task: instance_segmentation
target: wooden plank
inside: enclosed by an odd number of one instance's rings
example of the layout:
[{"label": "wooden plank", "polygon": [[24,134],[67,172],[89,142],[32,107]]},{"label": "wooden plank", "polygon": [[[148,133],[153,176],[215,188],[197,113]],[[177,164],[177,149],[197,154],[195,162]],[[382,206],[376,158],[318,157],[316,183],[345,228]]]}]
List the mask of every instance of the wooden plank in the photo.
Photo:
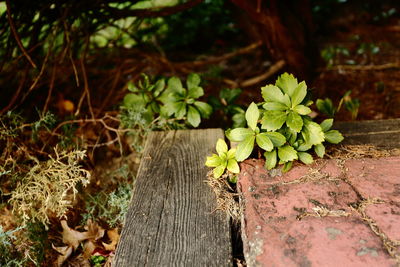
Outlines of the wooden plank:
[{"label": "wooden plank", "polygon": [[343,122],[338,122],[334,124],[334,129],[339,130],[343,134],[345,138],[342,144],[353,145],[371,144],[379,147],[394,148],[400,148],[400,119],[390,119],[388,120],[369,120],[365,121]]},{"label": "wooden plank", "polygon": [[138,173],[135,188],[116,254],[115,266],[232,266],[231,259],[231,242],[229,220],[226,214],[218,212],[214,212],[216,201],[211,189],[204,182],[208,170],[204,165],[206,157],[212,153],[218,138],[223,138],[224,134],[221,129],[206,129],[202,130],[155,132],[150,134],[146,143],[144,154]]}]

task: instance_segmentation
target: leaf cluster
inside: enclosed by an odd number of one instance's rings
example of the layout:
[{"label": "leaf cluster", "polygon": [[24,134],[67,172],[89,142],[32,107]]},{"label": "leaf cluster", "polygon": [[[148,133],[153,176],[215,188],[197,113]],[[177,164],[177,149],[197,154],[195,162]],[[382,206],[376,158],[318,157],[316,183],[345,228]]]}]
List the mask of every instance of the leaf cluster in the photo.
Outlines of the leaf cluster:
[{"label": "leaf cluster", "polygon": [[[309,107],[313,102],[307,99],[307,87],[304,81],[299,83],[293,75],[285,73],[279,77],[274,85],[270,84],[261,88],[261,92],[264,102],[257,104],[251,103],[246,111],[245,116],[247,127],[236,128],[227,130],[226,135],[231,142],[237,143],[235,154],[235,159],[240,162],[248,158],[252,153],[256,145],[261,149],[266,160],[265,167],[270,170],[278,165],[283,165],[283,171],[287,171],[291,168],[294,161],[299,160],[306,164],[313,163],[313,158],[309,151],[313,149],[319,157],[323,157],[325,153],[325,149],[324,142],[337,144],[343,140],[343,136],[336,130],[331,130],[333,119],[328,119],[319,124],[313,121],[309,115],[312,111]],[[210,160],[207,160],[206,165],[212,167],[218,167],[210,164]]]}]

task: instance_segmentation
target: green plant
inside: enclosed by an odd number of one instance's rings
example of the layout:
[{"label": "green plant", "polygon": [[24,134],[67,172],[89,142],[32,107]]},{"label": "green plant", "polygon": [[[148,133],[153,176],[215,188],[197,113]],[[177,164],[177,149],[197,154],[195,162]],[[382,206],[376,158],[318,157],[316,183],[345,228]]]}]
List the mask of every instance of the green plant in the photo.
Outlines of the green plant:
[{"label": "green plant", "polygon": [[187,122],[193,127],[197,127],[201,121],[201,117],[208,118],[212,112],[212,108],[209,104],[196,100],[200,97],[204,95],[203,88],[199,86],[201,81],[199,76],[196,74],[189,74],[186,82],[187,88],[184,88],[179,78],[175,77],[171,77],[168,81],[167,94],[160,100],[165,104],[161,109],[161,113],[169,116],[174,115],[178,119],[182,119],[186,117]]},{"label": "green plant", "polygon": [[343,104],[347,110],[351,113],[351,119],[353,120],[357,118],[358,112],[360,106],[360,102],[359,99],[354,99],[350,96],[351,94],[351,90],[348,90],[343,96],[340,100],[337,107],[334,106],[332,100],[329,98],[325,98],[324,100],[320,99],[319,98],[316,102],[316,106],[318,110],[326,115],[331,118],[333,118],[337,112],[339,112]]},{"label": "green plant", "polygon": [[[265,102],[259,104],[251,103],[246,111],[245,116],[248,128],[237,128],[226,131],[226,135],[229,140],[233,142],[238,142],[235,154],[235,159],[240,162],[248,158],[254,149],[255,145],[265,151],[263,154],[266,160],[265,166],[268,170],[274,168],[278,164],[283,165],[283,171],[287,171],[291,168],[294,161],[299,160],[306,164],[313,163],[313,157],[308,151],[314,148],[315,153],[322,158],[325,152],[324,142],[339,143],[344,138],[338,131],[330,129],[333,123],[332,119],[324,121],[321,125],[315,122],[307,115],[311,113],[309,106],[313,103],[307,97],[307,87],[305,82],[298,83],[297,79],[292,75],[285,73],[279,77],[274,85],[268,85],[261,88],[261,92]],[[212,156],[216,163],[213,166],[217,164],[217,156]],[[209,161],[207,166],[211,166]]]},{"label": "green plant", "polygon": [[245,116],[245,112],[241,106],[235,104],[235,102],[242,92],[242,90],[238,88],[234,89],[223,88],[219,93],[219,98],[214,96],[210,96],[208,101],[211,105],[215,111],[220,110],[223,114],[225,120],[228,120],[228,115],[232,120],[234,128],[241,127],[245,127],[246,123]]},{"label": "green plant", "polygon": [[337,62],[338,58],[343,57],[349,57],[350,55],[350,50],[342,46],[329,46],[321,50],[321,56],[325,61],[327,63],[328,67],[332,67]]},{"label": "green plant", "polygon": [[239,168],[236,158],[235,160],[235,155],[236,149],[234,148],[228,150],[228,147],[226,143],[223,139],[218,139],[216,146],[216,150],[218,154],[214,154],[210,157],[207,157],[206,166],[210,167],[214,167],[213,173],[215,178],[220,178],[226,169],[230,172],[235,174],[239,172]]}]

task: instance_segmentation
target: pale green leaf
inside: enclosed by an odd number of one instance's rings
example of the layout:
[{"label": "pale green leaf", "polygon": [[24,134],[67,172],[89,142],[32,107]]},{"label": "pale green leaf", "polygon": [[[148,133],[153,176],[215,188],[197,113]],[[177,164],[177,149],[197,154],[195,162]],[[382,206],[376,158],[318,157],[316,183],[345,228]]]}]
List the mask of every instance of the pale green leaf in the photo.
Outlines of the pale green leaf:
[{"label": "pale green leaf", "polygon": [[154,92],[154,96],[157,97],[158,97],[163,90],[165,86],[165,80],[163,79],[159,79],[155,84],[154,89],[153,87]]},{"label": "pale green leaf", "polygon": [[333,123],[333,119],[325,119],[320,125],[324,133],[325,132],[326,132],[332,127]]},{"label": "pale green leaf", "polygon": [[277,132],[265,132],[267,133],[262,133],[265,134],[270,139],[274,146],[275,147],[279,147],[285,144],[286,140],[285,136]]},{"label": "pale green leaf", "polygon": [[188,90],[188,96],[191,98],[196,99],[204,95],[204,92],[202,87],[193,87],[189,89]]},{"label": "pale green leaf", "polygon": [[304,81],[298,84],[298,85],[293,92],[293,93],[291,96],[291,100],[292,108],[296,106],[301,103],[304,99],[307,93],[307,87],[305,82]]},{"label": "pale green leaf", "polygon": [[312,112],[310,108],[304,105],[298,105],[294,107],[293,110],[294,111],[301,115],[307,115],[311,113]]},{"label": "pale green leaf", "polygon": [[261,133],[256,135],[256,142],[259,147],[266,151],[271,151],[273,148],[274,147],[273,144],[269,138],[266,134],[267,133]]},{"label": "pale green leaf", "polygon": [[298,156],[300,161],[301,161],[305,164],[311,164],[313,162],[313,158],[311,154],[304,152],[298,152]]},{"label": "pale green leaf", "polygon": [[252,152],[254,147],[255,136],[250,136],[246,138],[246,139],[239,143],[238,147],[237,145],[236,156],[236,160],[240,162],[248,158]]},{"label": "pale green leaf", "polygon": [[168,83],[168,90],[170,90],[172,92],[176,92],[182,94],[184,91],[181,81],[178,77],[172,77],[168,80],[167,85]]},{"label": "pale green leaf", "polygon": [[276,166],[277,162],[277,154],[275,149],[269,152],[265,152],[264,154],[265,160],[266,158],[265,167],[269,170],[270,170],[274,168]]},{"label": "pale green leaf", "polygon": [[293,163],[293,161],[288,162],[284,163],[284,165],[282,169],[282,172],[285,173],[289,171],[292,167]]},{"label": "pale green leaf", "polygon": [[188,75],[186,85],[187,83],[187,89],[188,87],[189,91],[194,88],[200,88],[198,87],[199,85],[201,80],[199,75],[194,73],[192,73]]},{"label": "pale green leaf", "polygon": [[227,153],[226,159],[227,157],[228,161],[230,159],[235,158],[236,148],[231,148]]},{"label": "pale green leaf", "polygon": [[278,148],[278,154],[280,161],[282,161],[284,163],[298,159],[297,153],[295,149],[291,146],[287,145],[283,146]]},{"label": "pale green leaf", "polygon": [[283,92],[276,86],[272,85],[268,85],[261,88],[262,95],[263,97],[266,102],[277,102],[283,104],[285,104]]},{"label": "pale green leaf", "polygon": [[254,133],[251,129],[247,128],[235,128],[227,133],[227,136],[230,141],[236,142],[240,142],[249,137],[254,135]]},{"label": "pale green leaf", "polygon": [[228,149],[228,147],[226,143],[223,139],[219,138],[216,144],[216,150],[219,156],[220,156],[224,153],[227,153]]},{"label": "pale green leaf", "polygon": [[130,94],[125,95],[124,99],[123,100],[123,105],[128,108],[134,108],[139,110],[142,108],[144,108],[146,103],[144,101],[142,97],[136,94],[128,93]]},{"label": "pale green leaf", "polygon": [[161,112],[166,114],[167,116],[171,116],[173,114],[177,112],[180,107],[180,105],[183,103],[179,102],[168,102],[161,108]]},{"label": "pale green leaf", "polygon": [[261,122],[262,124],[262,129],[265,129],[269,131],[273,131],[281,128],[282,126],[285,122],[287,117],[286,112],[278,111],[265,111]]},{"label": "pale green leaf", "polygon": [[278,77],[278,78],[275,85],[277,86],[290,96],[292,96],[293,91],[295,90],[298,85],[297,79],[291,74],[285,73]]},{"label": "pale green leaf", "polygon": [[248,126],[254,131],[257,125],[257,122],[259,118],[260,112],[259,114],[259,110],[257,106],[253,101],[248,108],[245,115]]},{"label": "pale green leaf", "polygon": [[276,110],[280,111],[287,110],[288,108],[287,106],[281,103],[277,102],[268,102],[264,104],[263,107],[266,110]]},{"label": "pale green leaf", "polygon": [[199,101],[195,101],[194,104],[195,107],[199,110],[201,117],[206,118],[207,118],[211,115],[212,111],[212,107],[208,104],[204,102]]},{"label": "pale green leaf", "polygon": [[298,133],[300,132],[303,126],[303,120],[300,115],[299,115],[296,113],[291,111],[288,115],[286,121],[286,125],[295,132]]},{"label": "pale green leaf", "polygon": [[214,178],[218,179],[217,178],[221,177],[225,170],[226,166],[222,165],[219,165],[221,166],[216,166],[218,167],[214,168],[213,172],[214,176]]},{"label": "pale green leaf", "polygon": [[194,127],[198,127],[201,121],[200,115],[199,113],[194,107],[190,106],[188,108],[187,119],[190,125],[192,125]]},{"label": "pale green leaf", "polygon": [[307,143],[314,145],[322,143],[324,140],[324,134],[320,125],[316,123],[311,121],[305,120],[303,129],[302,134],[305,141]]},{"label": "pale green leaf", "polygon": [[325,146],[322,144],[318,144],[314,146],[314,150],[317,155],[321,158],[323,158],[323,157],[325,153]]},{"label": "pale green leaf", "polygon": [[330,143],[337,144],[341,142],[344,138],[340,132],[336,130],[331,130],[329,131],[324,133],[326,141],[328,141]]},{"label": "pale green leaf", "polygon": [[216,167],[220,165],[221,164],[221,160],[219,156],[215,154],[211,155],[213,156],[208,156],[205,164],[208,167]]},{"label": "pale green leaf", "polygon": [[182,102],[177,102],[175,106],[176,106],[175,116],[179,119],[184,117],[185,116],[187,112],[186,107],[186,103]]},{"label": "pale green leaf", "polygon": [[239,173],[240,171],[239,165],[238,164],[236,160],[237,159],[229,159],[227,164],[227,168],[230,172],[235,173]]}]

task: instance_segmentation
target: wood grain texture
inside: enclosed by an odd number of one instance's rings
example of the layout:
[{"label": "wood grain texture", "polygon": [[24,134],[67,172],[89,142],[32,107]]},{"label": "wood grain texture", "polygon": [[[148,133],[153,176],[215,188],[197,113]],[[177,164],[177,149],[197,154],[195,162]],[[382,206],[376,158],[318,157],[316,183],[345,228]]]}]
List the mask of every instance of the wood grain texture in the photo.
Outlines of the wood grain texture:
[{"label": "wood grain texture", "polygon": [[206,156],[214,152],[217,139],[224,137],[222,129],[207,129],[203,130],[194,130],[159,132],[154,132],[149,135],[140,167],[138,173],[135,188],[116,254],[115,266],[232,266],[231,259],[231,243],[229,221],[225,214],[214,211],[216,201],[211,189],[204,182],[208,169],[204,165]]},{"label": "wood grain texture", "polygon": [[371,120],[365,121],[345,122],[341,122],[335,123],[333,128],[338,130],[342,133],[345,138],[341,144],[354,145],[371,144],[379,147],[394,148],[400,148],[400,119],[390,119],[388,120]]}]

